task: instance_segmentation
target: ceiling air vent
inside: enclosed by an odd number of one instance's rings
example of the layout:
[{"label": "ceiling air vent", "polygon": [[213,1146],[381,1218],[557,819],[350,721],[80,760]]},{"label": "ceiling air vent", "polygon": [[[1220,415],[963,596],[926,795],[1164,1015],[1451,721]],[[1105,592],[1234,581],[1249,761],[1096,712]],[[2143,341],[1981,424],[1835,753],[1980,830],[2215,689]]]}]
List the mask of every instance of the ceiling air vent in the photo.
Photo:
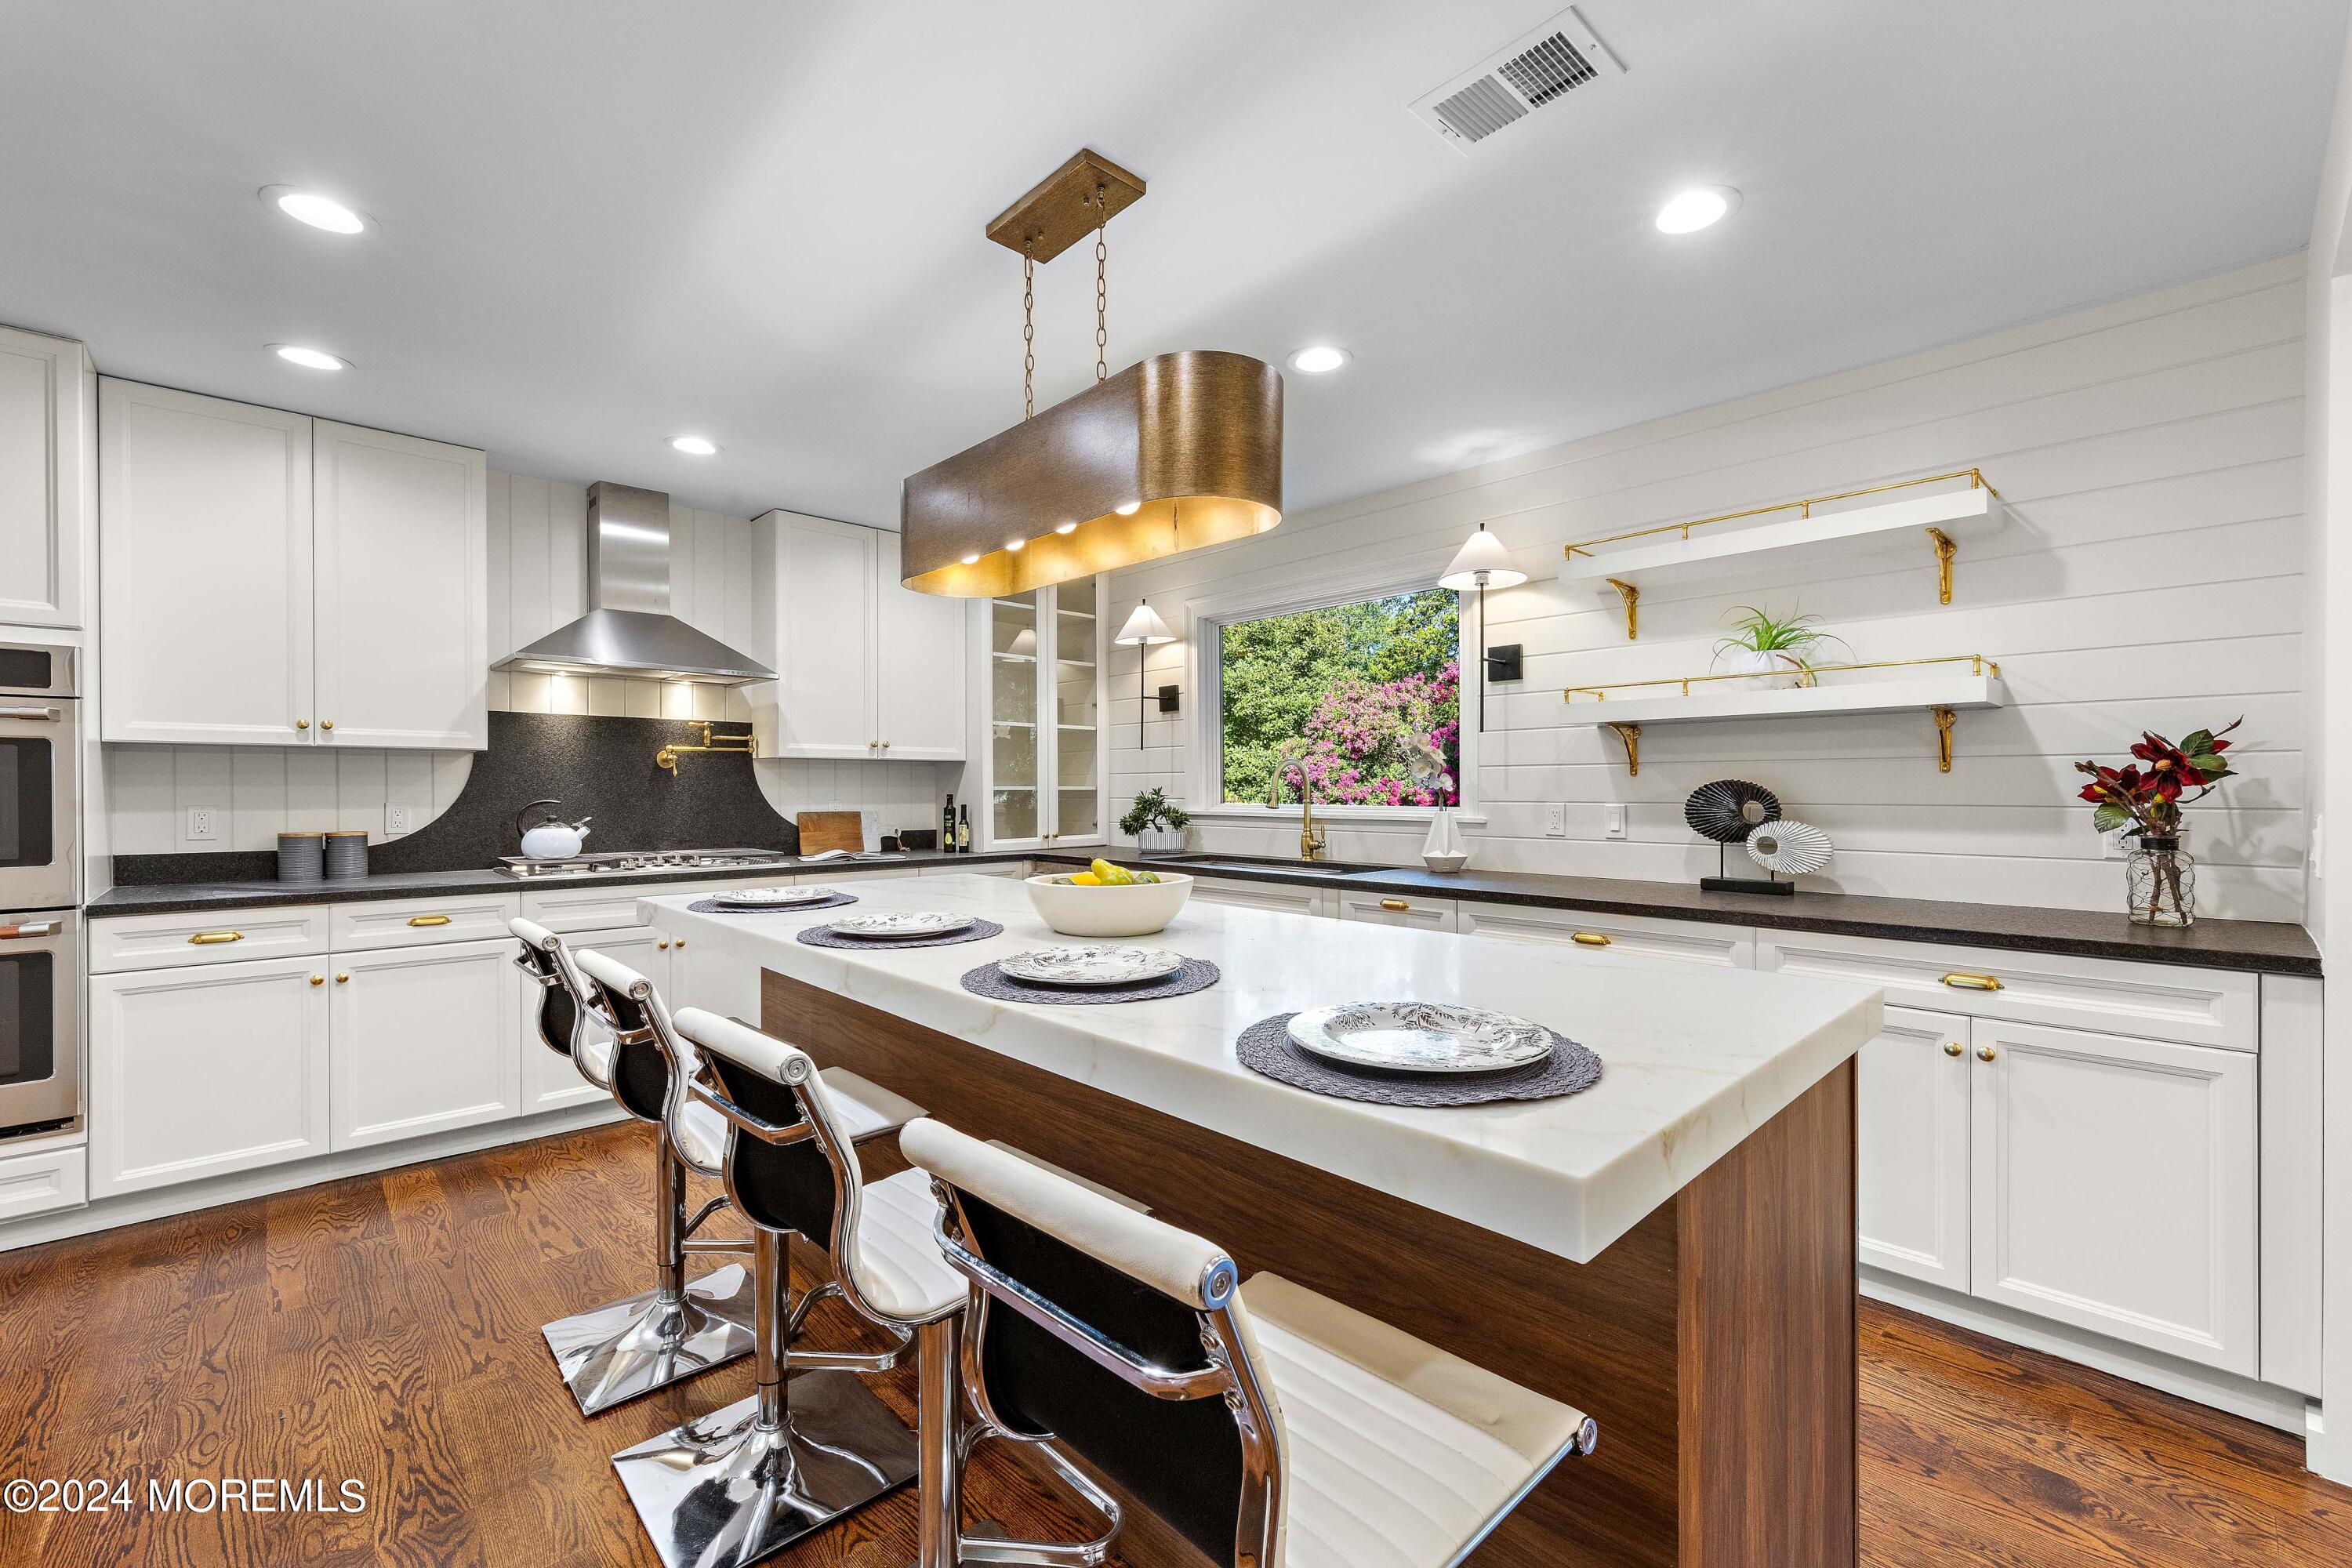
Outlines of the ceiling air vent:
[{"label": "ceiling air vent", "polygon": [[1598,80],[1603,74],[1622,74],[1622,68],[1572,7],[1411,105],[1412,112],[1466,155],[1476,145],[1538,110]]}]

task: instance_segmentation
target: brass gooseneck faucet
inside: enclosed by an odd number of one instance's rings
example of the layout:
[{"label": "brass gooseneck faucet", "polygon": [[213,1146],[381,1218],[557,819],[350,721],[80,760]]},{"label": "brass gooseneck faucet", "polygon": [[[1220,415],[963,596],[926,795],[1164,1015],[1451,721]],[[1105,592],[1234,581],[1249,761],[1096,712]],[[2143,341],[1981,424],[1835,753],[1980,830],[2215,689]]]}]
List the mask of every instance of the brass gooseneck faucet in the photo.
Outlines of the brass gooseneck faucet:
[{"label": "brass gooseneck faucet", "polygon": [[1301,759],[1286,757],[1276,762],[1267,805],[1270,810],[1280,806],[1285,773],[1296,771],[1298,778],[1298,791],[1302,810],[1300,845],[1301,860],[1314,861],[1325,858],[1327,848],[1324,830],[1316,824],[1312,812],[1312,783]]}]

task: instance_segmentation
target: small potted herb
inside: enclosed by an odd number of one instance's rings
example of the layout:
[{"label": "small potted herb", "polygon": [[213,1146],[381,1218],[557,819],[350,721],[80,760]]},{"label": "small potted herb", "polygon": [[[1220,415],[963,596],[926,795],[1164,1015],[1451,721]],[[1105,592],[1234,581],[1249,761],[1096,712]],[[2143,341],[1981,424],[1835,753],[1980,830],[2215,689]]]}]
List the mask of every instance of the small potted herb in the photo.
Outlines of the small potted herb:
[{"label": "small potted herb", "polygon": [[1155,787],[1138,794],[1129,810],[1118,821],[1120,831],[1136,838],[1140,855],[1147,856],[1179,853],[1185,847],[1189,814],[1168,801],[1162,789]]},{"label": "small potted herb", "polygon": [[1739,606],[1733,623],[1733,635],[1717,641],[1715,658],[1743,678],[1733,683],[1744,689],[1766,689],[1815,685],[1813,664],[1818,652],[1833,644],[1845,648],[1844,641],[1819,628],[1819,616],[1797,615],[1778,618],[1754,606]]},{"label": "small potted herb", "polygon": [[2129,749],[2136,761],[2119,769],[2084,760],[2074,766],[2092,780],[2080,791],[2080,798],[2095,805],[2093,826],[2101,833],[2119,829],[2137,842],[2126,855],[2126,908],[2133,923],[2185,928],[2194,921],[2194,862],[2182,847],[2181,805],[2200,799],[2233,772],[2223,753],[2232,743],[2226,737],[2242,722],[2242,717],[2219,731],[2194,731],[2178,745],[2150,731]]}]

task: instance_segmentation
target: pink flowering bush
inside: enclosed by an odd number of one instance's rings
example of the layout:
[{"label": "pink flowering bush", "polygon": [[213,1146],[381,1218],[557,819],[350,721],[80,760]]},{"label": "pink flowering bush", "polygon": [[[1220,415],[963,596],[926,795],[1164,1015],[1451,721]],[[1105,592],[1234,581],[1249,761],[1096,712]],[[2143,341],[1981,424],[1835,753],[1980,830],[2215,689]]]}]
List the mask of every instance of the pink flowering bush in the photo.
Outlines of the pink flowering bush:
[{"label": "pink flowering bush", "polygon": [[1335,684],[1315,707],[1305,727],[1303,764],[1319,797],[1336,804],[1430,806],[1459,805],[1459,665],[1450,658],[1435,675],[1417,673],[1382,683],[1350,676]]}]

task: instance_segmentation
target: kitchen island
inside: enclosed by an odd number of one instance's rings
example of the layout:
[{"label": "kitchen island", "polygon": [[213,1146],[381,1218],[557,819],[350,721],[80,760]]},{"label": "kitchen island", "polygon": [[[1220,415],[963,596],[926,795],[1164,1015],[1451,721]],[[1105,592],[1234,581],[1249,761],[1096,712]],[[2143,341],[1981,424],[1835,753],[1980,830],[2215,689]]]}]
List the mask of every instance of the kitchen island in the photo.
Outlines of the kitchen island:
[{"label": "kitchen island", "polygon": [[[1112,1005],[1046,1006],[985,1000],[960,987],[967,969],[1057,938],[1034,915],[1023,889],[998,879],[955,877],[857,888],[866,910],[950,909],[995,920],[1005,932],[986,942],[915,950],[837,951],[794,940],[828,912],[692,913],[684,896],[643,900],[641,921],[761,965],[763,1028],[888,1086],[976,1136],[1001,1139],[1149,1205],[1158,1216],[1214,1238],[1248,1273],[1271,1268],[1596,1415],[1601,1452],[1554,1473],[1478,1552],[1477,1562],[1528,1564],[1851,1563],[1854,1556],[1853,1055],[1882,1022],[1876,992],[1813,979],[1608,962],[1507,941],[1322,921],[1197,903],[1147,943],[1216,962],[1222,982],[1189,996]],[[1388,1107],[1314,1096],[1243,1068],[1233,1042],[1261,1017],[1330,1003],[1382,998],[1457,1001],[1530,1016],[1593,1048],[1606,1064],[1599,1085],[1568,1099],[1447,1110]],[[1158,1560],[1168,1544],[1139,1528],[1124,1546],[1131,1562]]]}]

